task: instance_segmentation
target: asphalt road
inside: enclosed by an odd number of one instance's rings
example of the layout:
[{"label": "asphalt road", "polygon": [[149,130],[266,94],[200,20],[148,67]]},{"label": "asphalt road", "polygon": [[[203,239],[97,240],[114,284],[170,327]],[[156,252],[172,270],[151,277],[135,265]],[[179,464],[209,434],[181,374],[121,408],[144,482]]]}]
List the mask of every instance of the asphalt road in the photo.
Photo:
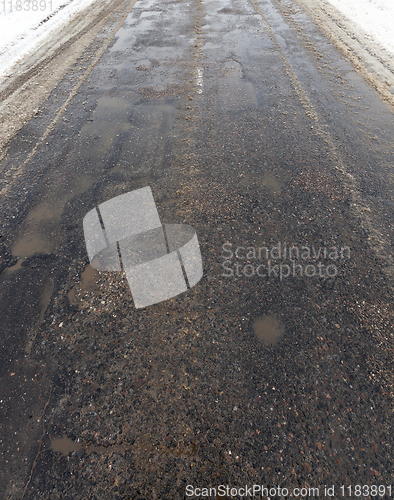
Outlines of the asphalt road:
[{"label": "asphalt road", "polygon": [[[241,490],[206,492],[201,488],[264,486],[276,489],[263,498],[315,497],[350,498],[357,495],[356,485],[381,487],[362,491],[362,498],[390,498],[394,495],[393,468],[393,243],[394,239],[393,146],[394,126],[392,109],[352,66],[296,2],[244,0],[146,1],[114,3],[65,47],[76,57],[68,60],[67,72],[60,71],[61,48],[1,95],[6,104],[23,84],[25,101],[34,78],[40,73],[43,87],[56,70],[59,78],[49,89],[2,150],[0,317],[1,492],[6,499],[140,499],[243,498]],[[162,223],[189,223],[197,232],[205,274],[197,285],[175,298],[136,310],[124,272],[96,272],[89,264],[81,222],[86,213],[108,199],[150,185]],[[296,274],[284,249],[300,249]],[[320,488],[300,494],[299,488]]]}]

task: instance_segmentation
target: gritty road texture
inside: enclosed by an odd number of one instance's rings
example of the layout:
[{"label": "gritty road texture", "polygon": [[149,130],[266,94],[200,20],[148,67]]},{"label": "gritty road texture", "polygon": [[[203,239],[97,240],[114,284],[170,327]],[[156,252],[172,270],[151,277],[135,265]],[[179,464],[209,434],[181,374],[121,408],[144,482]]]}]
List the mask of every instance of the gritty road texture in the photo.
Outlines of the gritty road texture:
[{"label": "gritty road texture", "polygon": [[[349,485],[382,485],[393,490],[393,230],[394,210],[392,141],[394,126],[391,106],[340,52],[301,2],[259,0],[225,0],[147,1],[116,3],[113,17],[100,25],[72,62],[40,102],[36,113],[5,141],[2,162],[0,301],[1,305],[1,489],[6,499],[186,499],[186,486],[207,487],[261,484],[286,488],[317,487]],[[163,223],[189,223],[197,232],[204,264],[204,278],[188,292],[161,303],[136,311],[124,273],[96,272],[88,263],[81,220],[89,210],[112,197],[150,185]],[[350,255],[334,260],[339,272],[334,276],[249,276],[254,257],[226,260],[234,275],[224,269],[224,248],[273,247],[279,243],[296,246],[350,248]]]}]

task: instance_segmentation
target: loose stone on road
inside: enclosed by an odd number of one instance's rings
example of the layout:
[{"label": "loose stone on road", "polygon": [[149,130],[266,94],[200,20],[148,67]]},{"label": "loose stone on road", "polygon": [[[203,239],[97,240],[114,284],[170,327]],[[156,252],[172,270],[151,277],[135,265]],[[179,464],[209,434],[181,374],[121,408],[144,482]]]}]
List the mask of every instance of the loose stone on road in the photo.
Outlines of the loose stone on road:
[{"label": "loose stone on road", "polygon": [[[283,488],[317,487],[323,497],[325,485],[391,485],[393,481],[393,440],[392,417],[393,379],[392,295],[393,287],[393,110],[324,34],[300,1],[188,0],[171,1],[139,0],[134,4],[118,1],[85,29],[92,36],[34,104],[39,112],[27,115],[3,143],[0,245],[1,357],[1,489],[9,499],[81,498],[180,499],[196,489],[255,484]],[[150,186],[161,223],[191,225],[197,234],[204,270],[203,279],[176,297],[139,309],[135,307],[124,271],[98,271],[87,255],[82,220],[109,199]],[[30,92],[16,85],[2,101],[19,102]],[[51,66],[43,63],[34,74],[26,74],[26,86],[30,84]],[[107,230],[99,208],[96,223]],[[187,262],[181,258],[185,280]]]}]

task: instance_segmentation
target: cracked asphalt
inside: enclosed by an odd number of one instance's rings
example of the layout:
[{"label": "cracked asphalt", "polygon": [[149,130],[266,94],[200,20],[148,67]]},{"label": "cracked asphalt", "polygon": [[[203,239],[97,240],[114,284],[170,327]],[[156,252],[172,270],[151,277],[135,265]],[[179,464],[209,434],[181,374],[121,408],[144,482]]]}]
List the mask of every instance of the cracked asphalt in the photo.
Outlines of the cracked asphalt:
[{"label": "cracked asphalt", "polygon": [[[122,499],[243,498],[239,492],[220,494],[219,484],[237,488],[255,484],[288,489],[288,494],[270,494],[270,498],[295,498],[294,488],[319,488],[319,497],[350,498],[348,485],[381,486],[378,496],[365,488],[362,498],[393,497],[393,276],[394,206],[393,107],[339,51],[298,0],[140,0],[135,3],[120,1],[103,8],[66,46],[74,58],[61,59],[61,49],[51,58],[36,60],[29,74],[1,92],[2,105],[13,112],[25,104],[24,118],[2,144],[0,254],[1,350],[0,490],[4,499]],[[108,199],[147,186],[151,187],[162,223],[190,224],[197,232],[205,274],[197,285],[175,298],[136,310],[124,272],[98,272],[89,265],[81,222],[86,213]],[[32,78],[38,78],[43,90],[36,96]],[[335,486],[334,496],[324,494],[324,486]]]}]

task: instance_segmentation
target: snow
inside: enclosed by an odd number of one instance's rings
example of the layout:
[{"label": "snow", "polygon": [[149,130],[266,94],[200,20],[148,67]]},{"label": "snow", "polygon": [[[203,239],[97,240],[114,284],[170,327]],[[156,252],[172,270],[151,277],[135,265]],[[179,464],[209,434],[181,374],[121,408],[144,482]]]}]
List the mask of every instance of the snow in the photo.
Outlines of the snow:
[{"label": "snow", "polygon": [[377,42],[394,56],[394,0],[328,0],[328,2],[354,23],[360,27],[368,36],[368,38]]},{"label": "snow", "polygon": [[53,33],[58,31],[80,12],[96,0],[0,0],[0,75],[1,79],[12,72],[12,66],[27,55],[47,43]]},{"label": "snow", "polygon": [[[11,73],[13,65],[28,54],[33,52],[50,40],[53,33],[59,30],[81,11],[97,0],[0,0],[0,79]],[[394,0],[326,0],[357,25],[368,35],[370,39],[375,40],[394,55]]]}]

